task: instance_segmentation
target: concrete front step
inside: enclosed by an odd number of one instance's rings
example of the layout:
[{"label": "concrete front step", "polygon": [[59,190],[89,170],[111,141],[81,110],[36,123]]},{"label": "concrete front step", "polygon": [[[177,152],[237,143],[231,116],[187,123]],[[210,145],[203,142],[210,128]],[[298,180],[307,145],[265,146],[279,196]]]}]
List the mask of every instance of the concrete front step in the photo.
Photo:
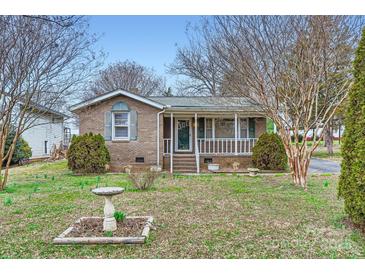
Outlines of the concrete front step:
[{"label": "concrete front step", "polygon": [[178,169],[174,169],[174,173],[196,173],[196,169],[192,170],[193,169],[180,169],[182,170]]},{"label": "concrete front step", "polygon": [[174,169],[187,169],[196,170],[196,166],[182,166],[176,165],[175,164]]}]

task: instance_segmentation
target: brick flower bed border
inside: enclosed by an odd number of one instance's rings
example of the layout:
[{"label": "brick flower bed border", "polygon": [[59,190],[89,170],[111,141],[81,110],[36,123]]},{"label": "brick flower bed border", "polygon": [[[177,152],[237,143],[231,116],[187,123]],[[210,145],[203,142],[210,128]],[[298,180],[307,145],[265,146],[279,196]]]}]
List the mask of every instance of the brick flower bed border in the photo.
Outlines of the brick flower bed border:
[{"label": "brick flower bed border", "polygon": [[[127,216],[126,219],[131,219],[144,218],[146,219],[146,223],[140,236],[128,237],[66,237],[72,231],[74,227],[73,225],[68,228],[62,233],[57,237],[53,239],[53,244],[141,244],[145,243],[145,242],[148,237],[149,233],[153,220],[153,216]],[[87,219],[104,219],[101,217],[82,217],[76,221],[75,224]]]}]

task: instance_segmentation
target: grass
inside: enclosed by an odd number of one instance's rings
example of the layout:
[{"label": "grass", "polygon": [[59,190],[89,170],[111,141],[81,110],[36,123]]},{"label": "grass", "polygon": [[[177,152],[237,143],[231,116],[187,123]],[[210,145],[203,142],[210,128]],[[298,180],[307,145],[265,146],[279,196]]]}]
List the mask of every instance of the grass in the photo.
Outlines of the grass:
[{"label": "grass", "polygon": [[[205,175],[199,176],[163,176],[150,191],[136,191],[125,175],[75,176],[67,170],[65,162],[35,164],[13,169],[8,187],[12,190],[0,192],[0,201],[11,200],[11,204],[0,203],[0,258],[365,258],[365,239],[363,235],[345,225],[344,221],[343,202],[336,197],[337,176],[316,176],[310,178],[308,193],[294,186],[286,175],[261,177]],[[113,199],[116,210],[125,212],[129,215],[154,215],[156,230],[151,231],[150,237],[144,245],[134,246],[97,245],[85,246],[55,246],[50,242],[81,216],[103,216],[103,199],[92,194],[90,190],[97,186],[119,186],[127,188],[123,194]]]}]

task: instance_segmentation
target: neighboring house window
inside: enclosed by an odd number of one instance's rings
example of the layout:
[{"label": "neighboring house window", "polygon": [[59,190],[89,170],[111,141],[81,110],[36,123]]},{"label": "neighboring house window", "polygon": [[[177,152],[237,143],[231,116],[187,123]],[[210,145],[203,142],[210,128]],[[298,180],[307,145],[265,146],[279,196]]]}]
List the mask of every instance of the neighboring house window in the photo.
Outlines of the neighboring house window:
[{"label": "neighboring house window", "polygon": [[130,126],[129,112],[113,112],[112,121],[112,131],[113,140],[129,140],[130,133],[129,124]]},{"label": "neighboring house window", "polygon": [[44,141],[44,153],[47,154],[48,154],[48,141]]}]

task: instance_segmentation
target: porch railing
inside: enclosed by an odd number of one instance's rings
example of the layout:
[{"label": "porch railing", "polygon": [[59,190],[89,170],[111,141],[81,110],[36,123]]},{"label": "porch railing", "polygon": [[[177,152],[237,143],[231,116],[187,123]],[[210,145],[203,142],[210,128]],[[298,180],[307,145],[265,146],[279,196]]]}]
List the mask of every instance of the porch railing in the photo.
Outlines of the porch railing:
[{"label": "porch railing", "polygon": [[[198,145],[194,147],[199,149],[199,154],[220,155],[252,155],[252,149],[257,142],[257,138],[241,138],[237,139],[237,154],[234,148],[236,148],[235,143],[235,138],[199,138],[197,144]],[[166,138],[162,140],[164,145],[163,148],[163,154],[170,154],[171,140]]]},{"label": "porch railing", "polygon": [[163,154],[170,154],[171,143],[171,139],[165,138],[163,140]]},{"label": "porch railing", "polygon": [[241,138],[237,139],[237,154],[236,151],[235,138],[204,138],[202,139],[198,139],[198,145],[200,154],[206,154],[229,155],[252,155],[252,149],[257,142],[257,138]]}]

